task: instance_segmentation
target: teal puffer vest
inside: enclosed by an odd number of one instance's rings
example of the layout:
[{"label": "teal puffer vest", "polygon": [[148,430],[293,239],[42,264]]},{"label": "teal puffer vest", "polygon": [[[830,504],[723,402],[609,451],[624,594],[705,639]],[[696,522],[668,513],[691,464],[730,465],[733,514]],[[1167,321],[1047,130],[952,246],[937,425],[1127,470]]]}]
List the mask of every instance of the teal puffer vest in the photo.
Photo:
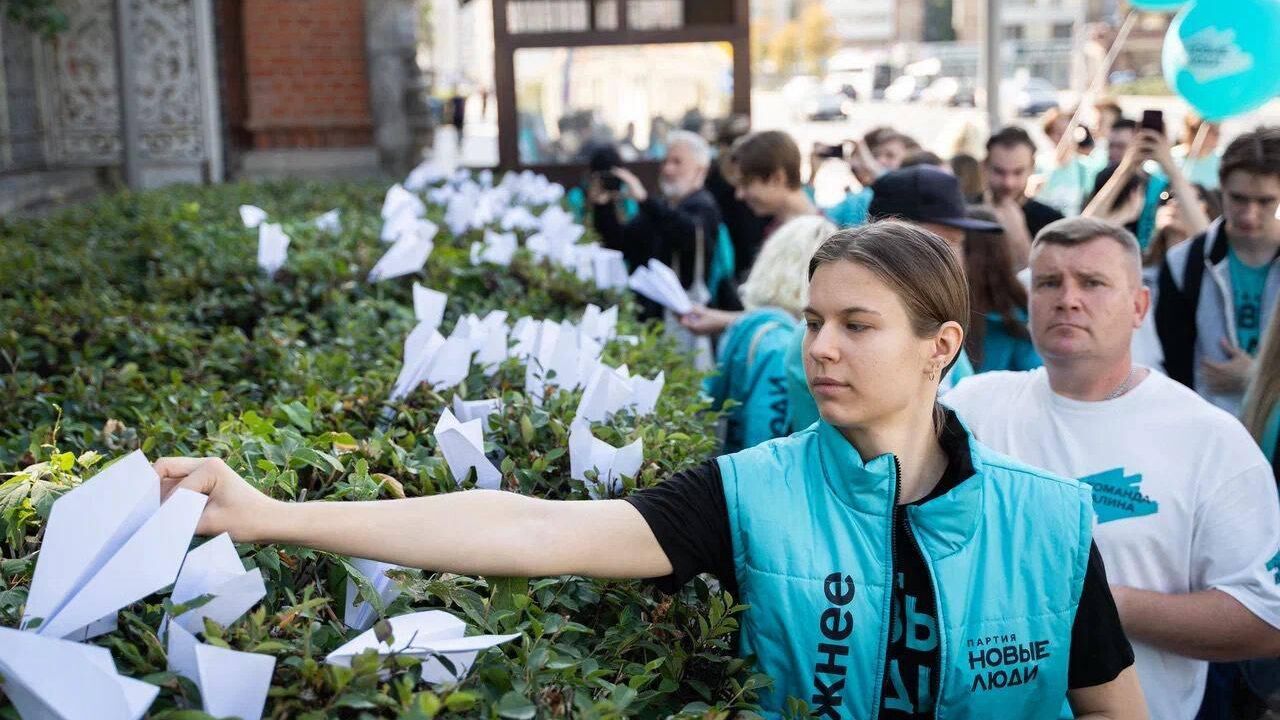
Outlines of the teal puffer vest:
[{"label": "teal puffer vest", "polygon": [[[730,521],[737,578],[743,602],[750,604],[741,621],[741,653],[757,656],[757,668],[773,677],[775,686],[761,701],[767,715],[778,716],[792,697],[805,701],[817,718],[871,718],[879,714],[890,620],[890,591],[895,553],[891,523],[899,472],[895,456],[883,455],[865,463],[840,431],[821,421],[805,430],[719,459]],[[1086,486],[1033,469],[986,448],[967,436],[975,474],[940,497],[906,508],[906,518],[931,573],[938,619],[933,629],[903,617],[906,632],[937,632],[941,660],[936,718],[1057,718],[1066,694],[1071,631],[1088,561],[1094,515]]]}]

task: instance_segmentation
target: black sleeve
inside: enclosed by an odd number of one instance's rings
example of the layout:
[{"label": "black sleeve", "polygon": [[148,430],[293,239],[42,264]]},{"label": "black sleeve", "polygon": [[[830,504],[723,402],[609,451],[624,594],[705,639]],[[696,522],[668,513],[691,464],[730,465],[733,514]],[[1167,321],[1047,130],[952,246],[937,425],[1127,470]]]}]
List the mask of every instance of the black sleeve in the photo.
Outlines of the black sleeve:
[{"label": "black sleeve", "polygon": [[1122,628],[1115,603],[1108,584],[1103,561],[1095,543],[1091,546],[1089,560],[1080,600],[1073,625],[1068,675],[1069,689],[1086,688],[1110,682],[1134,662],[1133,650]]},{"label": "black sleeve", "polygon": [[727,507],[718,463],[712,460],[679,473],[659,484],[632,494],[625,499],[642,514],[672,565],[673,574],[653,581],[664,592],[672,593],[697,574],[708,573],[717,576],[723,588],[737,599],[737,585]]}]

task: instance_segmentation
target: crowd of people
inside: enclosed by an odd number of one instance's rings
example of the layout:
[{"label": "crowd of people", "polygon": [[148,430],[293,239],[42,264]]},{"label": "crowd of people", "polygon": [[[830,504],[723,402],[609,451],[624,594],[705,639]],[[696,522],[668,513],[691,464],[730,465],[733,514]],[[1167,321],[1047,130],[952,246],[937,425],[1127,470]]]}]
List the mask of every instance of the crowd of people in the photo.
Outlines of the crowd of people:
[{"label": "crowd of people", "polygon": [[[1042,121],[1054,149],[1044,153],[1026,130],[1012,125],[990,135],[982,159],[962,154],[944,160],[890,127],[877,128],[856,142],[814,148],[808,164],[846,161],[857,184],[835,206],[819,209],[803,179],[801,150],[786,133],[766,130],[719,143],[718,154],[694,133],[673,134],[668,158],[688,153],[705,161],[663,163],[660,183],[673,208],[701,196],[709,222],[724,222],[739,263],[737,294],[726,292],[677,320],[686,331],[718,338],[718,368],[706,388],[718,405],[730,401],[724,451],[734,452],[801,431],[824,418],[811,370],[815,306],[804,278],[816,251],[837,232],[897,220],[941,238],[965,269],[969,310],[964,338],[938,387],[942,400],[979,441],[1024,463],[1089,484],[1098,524],[1093,536],[1118,615],[1153,718],[1255,717],[1280,698],[1280,605],[1280,507],[1277,503],[1280,416],[1280,128],[1258,128],[1219,148],[1220,129],[1190,116],[1178,142],[1150,117],[1127,119],[1113,103],[1102,103],[1092,127],[1073,125],[1071,115],[1053,110]],[[671,246],[652,227],[659,210],[643,209],[628,227],[645,228],[644,239],[615,231],[616,197],[597,192],[591,213],[604,241],[629,253],[629,259],[674,261]],[[1128,655],[1100,641],[1073,635],[1096,650],[1088,683],[1117,678]],[[665,191],[702,185],[713,165],[717,181],[683,198]],[[658,534],[669,555],[690,552],[683,544]],[[914,677],[902,686],[915,698],[928,697]],[[639,180],[621,170],[634,196]],[[914,282],[903,293],[928,294]]]},{"label": "crowd of people", "polygon": [[800,148],[788,134],[728,124],[713,144],[696,132],[671,131],[654,189],[605,151],[584,183],[581,213],[633,267],[655,258],[674,267],[699,304],[682,316],[665,315],[671,331],[716,340],[715,367],[705,391],[727,411],[722,455],[620,500],[557,503],[489,490],[373,503],[278,503],[258,493],[218,460],[166,459],[156,464],[166,488],[187,487],[211,495],[200,529],[246,541],[282,541],[433,570],[527,576],[567,574],[649,578],[668,590],[706,572],[743,604],[738,645],[774,682],[760,697],[766,715],[781,716],[797,700],[818,717],[1254,718],[1280,706],[1280,223],[1280,128],[1258,127],[1219,147],[1219,129],[1191,118],[1178,145],[1154,115],[1127,119],[1114,104],[1100,104],[1089,127],[1056,110],[1044,118],[1047,153],[1021,127],[1000,128],[985,143],[985,157],[940,157],[889,127],[836,147],[815,147],[809,163],[847,162],[856,183],[834,207],[816,205]]}]

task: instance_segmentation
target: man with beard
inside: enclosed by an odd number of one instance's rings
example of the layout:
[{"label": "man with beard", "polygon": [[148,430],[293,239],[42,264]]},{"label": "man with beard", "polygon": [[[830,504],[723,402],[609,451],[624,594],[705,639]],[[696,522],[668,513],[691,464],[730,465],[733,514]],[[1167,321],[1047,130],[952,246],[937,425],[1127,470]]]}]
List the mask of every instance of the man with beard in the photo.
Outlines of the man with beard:
[{"label": "man with beard", "polygon": [[1063,217],[1061,213],[1049,206],[1027,196],[1027,183],[1035,169],[1036,146],[1026,131],[1016,127],[1007,127],[991,137],[987,144],[986,172],[987,188],[985,198],[1003,227],[1017,270],[1026,267],[1032,240],[1045,226]]},{"label": "man with beard", "polygon": [[[593,207],[593,223],[607,247],[622,251],[629,268],[636,268],[654,258],[672,267],[678,274],[685,288],[694,285],[696,258],[701,242],[703,282],[707,281],[706,274],[715,264],[714,252],[721,222],[721,215],[713,196],[703,187],[711,161],[710,149],[702,136],[686,131],[672,131],[667,138],[667,151],[659,172],[659,195],[650,194],[635,174],[623,167],[615,167],[609,172],[621,182],[622,190],[610,190],[605,187],[607,172],[592,178],[588,195]],[[741,309],[732,283],[721,283],[708,305],[716,308]],[[624,224],[619,218],[616,203],[623,192],[638,204],[638,213]]]}]

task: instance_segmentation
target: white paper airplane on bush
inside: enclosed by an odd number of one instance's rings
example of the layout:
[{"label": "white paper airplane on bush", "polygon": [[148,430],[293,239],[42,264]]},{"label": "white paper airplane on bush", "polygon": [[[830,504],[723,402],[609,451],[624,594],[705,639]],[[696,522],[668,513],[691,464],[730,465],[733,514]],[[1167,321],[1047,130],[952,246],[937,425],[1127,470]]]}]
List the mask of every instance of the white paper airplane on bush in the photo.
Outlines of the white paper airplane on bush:
[{"label": "white paper airplane on bush", "polygon": [[602,310],[594,304],[588,304],[578,325],[583,336],[591,338],[602,344],[607,342],[615,336],[619,310],[616,305],[606,310]]},{"label": "white paper airplane on bush", "polygon": [[448,298],[448,294],[425,287],[415,281],[413,288],[413,299],[415,315],[419,323],[423,323],[434,329],[438,328],[442,322]]},{"label": "white paper airplane on bush", "polygon": [[183,605],[207,595],[212,596],[207,602],[184,612],[171,620],[167,625],[179,624],[192,633],[203,632],[205,617],[225,627],[234,622],[265,596],[265,587],[260,569],[245,570],[229,536],[224,533],[201,545],[188,553],[176,580],[170,599],[174,605]]},{"label": "white paper airplane on bush", "polygon": [[501,480],[501,473],[486,456],[484,452],[484,435],[482,423],[478,418],[464,423],[459,422],[449,409],[445,409],[433,432],[435,438],[456,482],[460,485],[473,467],[476,471],[476,486],[485,489],[499,489]]},{"label": "white paper airplane on bush", "polygon": [[517,205],[505,211],[500,220],[499,225],[505,231],[519,230],[526,231],[537,229],[540,225],[538,218],[526,207],[522,205]]},{"label": "white paper airplane on bush", "polygon": [[629,278],[622,251],[606,248],[595,248],[591,254],[592,272],[592,278],[597,288],[602,289],[625,289],[628,285]]},{"label": "white paper airplane on bush", "polygon": [[[583,420],[575,420],[571,425],[569,444],[571,477],[585,483],[589,494],[593,499],[615,496],[621,489],[621,477],[636,477],[643,462],[643,441],[641,437],[618,449],[592,435],[589,424]],[[595,481],[589,480],[585,474],[592,469],[598,475]]]},{"label": "white paper airplane on bush", "polygon": [[397,184],[392,186],[387,192],[381,212],[383,223],[379,238],[384,242],[395,242],[402,235],[412,231],[416,222],[426,216],[426,206],[418,196]]},{"label": "white paper airplane on bush", "polygon": [[449,177],[449,169],[442,163],[434,159],[429,159],[422,162],[410,172],[404,183],[404,187],[408,190],[415,193],[420,192],[428,187],[442,182]]},{"label": "white paper airplane on bush", "polygon": [[83,640],[114,628],[118,610],[174,583],[207,497],[185,489],[176,490],[164,503],[160,503],[160,481],[141,451],[135,451],[55,501],[51,511],[21,625],[43,636]]},{"label": "white paper airplane on bush", "polygon": [[470,259],[473,266],[483,263],[490,263],[508,267],[518,247],[515,233],[496,233],[486,228],[483,242],[474,242],[471,247]]},{"label": "white paper airplane on bush", "polygon": [[118,674],[110,653],[106,648],[0,627],[0,686],[23,720],[137,720],[145,714],[159,692],[160,687]]},{"label": "white paper airplane on bush", "polygon": [[[325,660],[330,664],[348,667],[356,656],[367,650],[372,650],[382,657],[393,654],[422,659],[422,679],[429,683],[451,683],[460,681],[467,675],[479,652],[517,638],[520,634],[464,636],[467,627],[463,621],[446,612],[432,610],[397,616],[388,620],[392,633],[389,644],[378,641],[375,630],[368,630],[329,654]],[[447,658],[449,665],[440,662],[439,657]]]},{"label": "white paper airplane on bush", "polygon": [[342,230],[340,210],[335,208],[330,210],[315,218],[313,224],[317,229],[323,232],[334,235],[340,234]]},{"label": "white paper airplane on bush", "polygon": [[254,229],[267,220],[268,216],[265,210],[259,207],[245,204],[239,206],[238,210],[244,226],[249,229]]},{"label": "white paper airplane on bush", "polygon": [[639,376],[631,377],[625,364],[615,369],[601,363],[587,382],[574,418],[597,422],[607,422],[612,415],[624,409],[629,409],[638,416],[648,415],[652,413],[665,382],[664,372],[660,372],[651,380]]},{"label": "white paper airplane on bush", "polygon": [[408,395],[422,382],[426,382],[436,389],[451,387],[465,380],[469,372],[472,352],[470,339],[455,333],[446,340],[428,321],[419,323],[406,339],[403,355],[403,364],[389,399],[396,402]]},{"label": "white paper airplane on bush", "polygon": [[629,285],[631,289],[679,315],[684,315],[692,310],[692,302],[673,270],[656,259],[650,259],[647,265],[637,268],[630,278]]},{"label": "white paper airplane on bush", "polygon": [[433,239],[438,230],[436,225],[426,220],[416,220],[411,231],[402,233],[369,273],[368,282],[374,282],[420,272],[434,247]]},{"label": "white paper airplane on bush", "polygon": [[[389,571],[404,569],[394,564],[359,558],[352,558],[350,563],[369,584],[377,595],[383,610],[400,595],[402,587],[386,574]],[[362,631],[370,628],[378,618],[378,611],[373,605],[360,597],[358,584],[349,578],[347,583],[344,613],[344,624],[351,628]]]},{"label": "white paper airplane on bush", "polygon": [[243,720],[260,720],[267,697],[276,661],[274,656],[232,650],[201,643],[184,627],[176,623],[170,625],[167,641],[168,667],[171,672],[190,679],[199,688],[204,712],[215,717],[237,717]]},{"label": "white paper airplane on bush", "polygon": [[478,419],[481,423],[482,428],[487,426],[488,416],[501,410],[501,400],[496,398],[471,401],[464,400],[459,396],[455,395],[452,401],[452,411],[456,419],[463,423]]},{"label": "white paper airplane on bush", "polygon": [[258,264],[269,276],[273,276],[283,265],[287,258],[287,249],[290,243],[290,237],[285,234],[281,225],[273,223],[263,223],[258,226],[259,234],[259,240],[257,256]]}]

